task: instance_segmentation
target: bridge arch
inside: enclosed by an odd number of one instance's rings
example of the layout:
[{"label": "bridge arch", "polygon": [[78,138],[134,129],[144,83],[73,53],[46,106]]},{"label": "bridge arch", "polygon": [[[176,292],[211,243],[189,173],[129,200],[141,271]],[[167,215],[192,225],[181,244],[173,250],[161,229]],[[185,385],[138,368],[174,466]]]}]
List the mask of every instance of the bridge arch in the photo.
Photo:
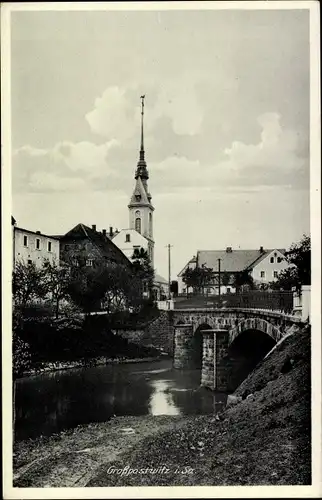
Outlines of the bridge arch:
[{"label": "bridge arch", "polygon": [[244,379],[254,370],[257,365],[276,344],[281,337],[281,332],[274,326],[265,320],[254,318],[243,320],[234,328],[229,332],[228,344],[226,354],[222,362],[226,364],[226,371],[227,383],[229,390],[235,390]]},{"label": "bridge arch", "polygon": [[282,334],[280,330],[275,326],[270,323],[266,320],[259,318],[247,318],[242,320],[234,327],[229,331],[229,340],[228,345],[231,345],[237,337],[243,333],[243,332],[251,330],[255,330],[266,334],[272,338],[276,343],[282,338]]}]

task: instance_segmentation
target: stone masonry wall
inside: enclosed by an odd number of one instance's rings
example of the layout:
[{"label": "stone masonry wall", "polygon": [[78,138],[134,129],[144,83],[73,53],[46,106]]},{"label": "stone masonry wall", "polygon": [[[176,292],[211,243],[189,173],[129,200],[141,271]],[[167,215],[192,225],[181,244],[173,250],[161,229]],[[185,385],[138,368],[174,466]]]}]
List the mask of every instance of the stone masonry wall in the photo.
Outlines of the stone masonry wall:
[{"label": "stone masonry wall", "polygon": [[214,389],[221,391],[227,391],[227,364],[226,359],[228,348],[229,339],[229,335],[228,330],[220,330],[215,333],[215,351],[216,349],[215,358],[215,372]]},{"label": "stone masonry wall", "polygon": [[214,335],[213,331],[207,332],[203,331],[203,359],[202,363],[201,384],[203,386],[212,389],[214,388]]},{"label": "stone masonry wall", "polygon": [[192,367],[193,359],[193,354],[192,337],[191,333],[192,329],[192,325],[186,325],[178,325],[175,327],[174,344],[174,368],[179,369],[189,369]]},{"label": "stone masonry wall", "polygon": [[162,350],[172,356],[174,348],[173,346],[174,342],[174,331],[171,319],[171,315],[166,311],[162,311],[158,317],[144,328],[132,329],[118,329],[117,333],[128,339],[131,342],[141,345],[151,347],[151,346]]}]

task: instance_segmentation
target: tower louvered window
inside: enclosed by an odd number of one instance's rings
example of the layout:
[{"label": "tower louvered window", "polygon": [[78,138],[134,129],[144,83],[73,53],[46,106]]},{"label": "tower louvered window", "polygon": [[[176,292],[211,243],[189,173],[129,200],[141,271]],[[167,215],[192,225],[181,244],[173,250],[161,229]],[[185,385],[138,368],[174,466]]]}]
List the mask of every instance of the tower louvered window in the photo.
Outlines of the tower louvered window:
[{"label": "tower louvered window", "polygon": [[141,218],[137,217],[135,220],[135,228],[137,232],[141,233]]}]

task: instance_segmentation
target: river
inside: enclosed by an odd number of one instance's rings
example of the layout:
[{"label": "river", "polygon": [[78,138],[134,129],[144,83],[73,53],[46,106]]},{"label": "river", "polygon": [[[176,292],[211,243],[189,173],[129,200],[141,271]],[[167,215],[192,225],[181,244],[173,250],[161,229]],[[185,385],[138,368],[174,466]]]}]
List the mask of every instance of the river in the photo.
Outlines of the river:
[{"label": "river", "polygon": [[115,416],[208,414],[220,410],[226,402],[226,395],[200,387],[200,370],[184,371],[174,370],[170,358],[160,361],[100,366],[57,371],[24,378],[17,381],[16,390],[16,417],[15,436],[17,440],[47,436],[60,431],[93,422],[104,422]]}]

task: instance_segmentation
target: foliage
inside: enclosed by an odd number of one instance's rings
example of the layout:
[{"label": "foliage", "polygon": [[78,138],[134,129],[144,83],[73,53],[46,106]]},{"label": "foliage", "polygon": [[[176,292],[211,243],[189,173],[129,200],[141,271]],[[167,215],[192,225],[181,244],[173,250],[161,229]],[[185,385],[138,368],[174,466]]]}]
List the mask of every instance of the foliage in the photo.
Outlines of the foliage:
[{"label": "foliage", "polygon": [[44,268],[37,268],[34,262],[27,264],[23,262],[18,262],[15,267],[13,274],[12,287],[13,296],[15,304],[21,309],[23,309],[29,304],[36,300],[45,298],[48,292],[48,286],[45,278],[46,274]]},{"label": "foliage", "polygon": [[290,248],[285,254],[286,259],[290,267],[280,272],[276,281],[270,284],[273,289],[278,289],[289,290],[293,287],[299,290],[302,285],[309,285],[311,282],[311,242],[309,236],[303,235],[302,239],[297,243],[293,243]]},{"label": "foliage", "polygon": [[203,293],[205,288],[213,284],[214,275],[213,273],[213,269],[208,267],[204,264],[201,266],[197,266],[194,268],[187,268],[182,275],[182,279],[188,288],[192,287],[195,291],[199,292],[202,291]]},{"label": "foliage", "polygon": [[100,309],[101,303],[108,288],[109,284],[106,280],[106,267],[83,267],[76,267],[72,270],[69,284],[68,285],[68,293],[75,305],[81,308],[83,312],[90,313],[91,311]]},{"label": "foliage", "polygon": [[222,285],[227,286],[231,283],[231,274],[226,271],[224,271],[221,275],[221,276],[220,280]]},{"label": "foliage", "polygon": [[68,298],[68,294],[69,286],[71,275],[70,267],[66,266],[67,265],[60,266],[55,262],[51,263],[48,259],[44,264],[44,278],[47,285],[47,289],[51,296],[51,298],[55,305],[55,315],[57,319],[59,315],[59,308],[60,302],[64,299]]},{"label": "foliage", "polygon": [[253,278],[251,275],[249,270],[244,270],[236,273],[235,272],[233,285],[236,289],[237,293],[242,290],[249,289],[254,289],[255,287]]},{"label": "foliage", "polygon": [[13,325],[12,348],[12,360],[13,378],[14,380],[22,376],[26,370],[30,369],[31,365],[31,358],[30,347],[28,343],[21,338],[19,333],[21,329],[22,321],[21,313],[18,309],[14,308],[13,313]]},{"label": "foliage", "polygon": [[134,308],[138,307],[140,300],[140,283],[136,276],[125,266],[121,264],[107,265],[97,265],[93,267],[77,267],[72,270],[70,282],[68,286],[68,292],[74,303],[86,313],[93,311],[102,309],[109,314],[132,307]]},{"label": "foliage", "polygon": [[92,359],[98,357],[114,358],[119,356],[134,357],[144,357],[152,355],[150,349],[140,346],[132,344],[122,337],[114,333],[111,327],[109,315],[89,315],[76,323],[60,322],[40,319],[25,323],[23,328],[18,333],[22,342],[29,345],[30,361],[28,368],[36,368],[44,363],[54,363],[76,361],[80,361],[87,364]]},{"label": "foliage", "polygon": [[142,248],[138,249],[134,249],[132,257],[132,266],[135,277],[138,279],[141,286],[141,297],[143,291],[147,291],[149,296],[152,297],[153,282],[155,274],[150,261],[147,251]]}]

